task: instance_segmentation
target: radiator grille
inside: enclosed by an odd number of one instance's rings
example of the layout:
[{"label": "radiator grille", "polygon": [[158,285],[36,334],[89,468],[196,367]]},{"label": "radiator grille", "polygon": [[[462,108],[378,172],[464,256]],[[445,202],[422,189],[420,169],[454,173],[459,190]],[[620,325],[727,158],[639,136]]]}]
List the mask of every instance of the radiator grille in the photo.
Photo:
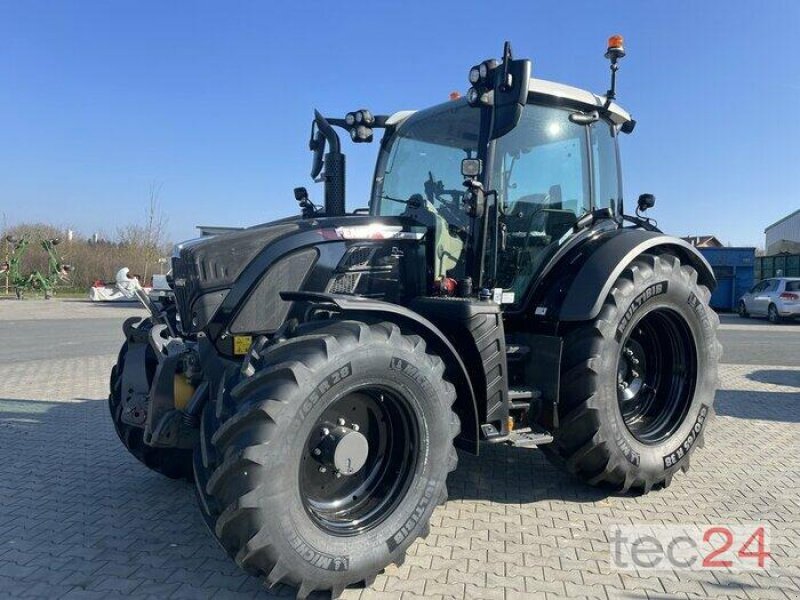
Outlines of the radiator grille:
[{"label": "radiator grille", "polygon": [[278,294],[282,291],[297,291],[316,260],[318,254],[316,248],[309,248],[282,258],[265,273],[248,298],[245,304],[236,317],[230,329],[232,333],[273,332],[282,324],[290,308],[290,303],[282,300]]}]

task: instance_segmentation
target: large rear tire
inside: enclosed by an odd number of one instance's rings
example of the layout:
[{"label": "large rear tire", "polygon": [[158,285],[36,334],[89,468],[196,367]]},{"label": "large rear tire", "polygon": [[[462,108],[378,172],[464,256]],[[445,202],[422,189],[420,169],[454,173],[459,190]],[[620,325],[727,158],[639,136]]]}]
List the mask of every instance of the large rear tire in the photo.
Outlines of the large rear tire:
[{"label": "large rear tire", "polygon": [[545,452],[556,464],[563,465],[588,483],[623,492],[631,490],[647,494],[653,487],[667,487],[677,471],[689,469],[691,454],[703,444],[706,426],[712,415],[717,376],[717,365],[721,350],[715,334],[720,319],[708,306],[710,291],[698,283],[696,271],[671,254],[652,255],[644,254],[634,260],[615,282],[596,320],[576,325],[566,332],[564,340],[559,408],[560,425],[553,444],[545,447]]},{"label": "large rear tire", "polygon": [[[109,383],[110,391],[108,401],[109,408],[114,426],[118,436],[127,450],[140,462],[152,470],[173,479],[192,479],[192,450],[173,448],[157,448],[146,445],[143,438],[144,429],[124,422],[122,418],[123,405],[122,374],[125,368],[126,357],[128,353],[129,343],[126,339],[119,353],[117,362],[112,369]],[[157,365],[157,358],[149,347],[146,354],[146,365],[148,384],[152,383]],[[142,329],[149,329],[150,321],[144,321],[138,327]]]},{"label": "large rear tire", "polygon": [[350,584],[370,585],[378,573],[390,563],[401,563],[412,541],[429,533],[429,519],[436,505],[447,500],[446,477],[458,463],[452,440],[459,432],[459,420],[450,408],[455,400],[455,387],[443,379],[444,362],[428,352],[422,338],[404,334],[391,322],[372,325],[354,321],[336,321],[322,326],[318,323],[299,328],[298,335],[261,350],[251,377],[229,375],[214,404],[205,406],[200,443],[195,456],[196,482],[202,511],[219,542],[244,570],[265,578],[269,585],[285,584],[298,588],[298,599],[318,590],[336,597]]}]

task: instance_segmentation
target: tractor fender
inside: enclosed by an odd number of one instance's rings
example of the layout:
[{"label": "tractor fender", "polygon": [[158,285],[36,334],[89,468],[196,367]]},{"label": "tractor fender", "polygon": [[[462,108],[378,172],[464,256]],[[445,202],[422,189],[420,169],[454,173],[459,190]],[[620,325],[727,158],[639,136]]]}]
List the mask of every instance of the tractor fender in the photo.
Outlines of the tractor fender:
[{"label": "tractor fender", "polygon": [[716,280],[709,264],[696,248],[684,240],[657,232],[637,229],[618,229],[608,236],[608,240],[593,251],[577,272],[562,303],[559,315],[559,321],[584,321],[596,318],[613,284],[627,266],[639,255],[656,250],[672,252],[678,256],[682,263],[692,266],[698,272],[698,281],[713,291],[716,286]]},{"label": "tractor fender", "polygon": [[457,390],[457,398],[453,408],[461,422],[461,431],[455,442],[456,446],[466,451],[477,455],[479,446],[479,429],[477,400],[468,372],[456,349],[441,330],[428,320],[416,312],[402,306],[368,298],[346,295],[299,291],[301,292],[281,292],[280,296],[284,301],[303,302],[330,307],[338,312],[351,315],[368,314],[394,322],[405,330],[423,337],[426,341],[429,349],[439,354],[446,364],[446,372]]}]

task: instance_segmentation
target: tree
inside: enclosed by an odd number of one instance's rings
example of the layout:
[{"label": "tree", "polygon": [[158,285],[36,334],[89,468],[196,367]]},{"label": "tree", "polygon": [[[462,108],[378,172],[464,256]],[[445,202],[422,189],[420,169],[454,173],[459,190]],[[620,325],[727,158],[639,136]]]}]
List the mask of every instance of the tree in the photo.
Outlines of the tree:
[{"label": "tree", "polygon": [[147,281],[150,274],[154,272],[159,259],[164,254],[167,243],[166,232],[168,220],[161,210],[160,197],[163,186],[161,182],[155,180],[150,183],[148,191],[148,202],[145,213],[145,219],[143,225],[132,224],[118,230],[118,237],[121,244],[127,246],[139,249],[139,257],[143,266],[143,273],[131,272],[141,275],[143,284]]}]

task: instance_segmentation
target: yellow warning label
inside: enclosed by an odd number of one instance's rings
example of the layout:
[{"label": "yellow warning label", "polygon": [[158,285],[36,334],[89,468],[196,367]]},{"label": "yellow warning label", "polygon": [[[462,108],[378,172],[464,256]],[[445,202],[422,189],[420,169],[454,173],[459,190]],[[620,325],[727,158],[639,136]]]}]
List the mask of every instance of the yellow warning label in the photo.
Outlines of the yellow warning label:
[{"label": "yellow warning label", "polygon": [[252,343],[252,336],[233,336],[234,346],[233,351],[235,355],[243,355],[247,353]]}]

